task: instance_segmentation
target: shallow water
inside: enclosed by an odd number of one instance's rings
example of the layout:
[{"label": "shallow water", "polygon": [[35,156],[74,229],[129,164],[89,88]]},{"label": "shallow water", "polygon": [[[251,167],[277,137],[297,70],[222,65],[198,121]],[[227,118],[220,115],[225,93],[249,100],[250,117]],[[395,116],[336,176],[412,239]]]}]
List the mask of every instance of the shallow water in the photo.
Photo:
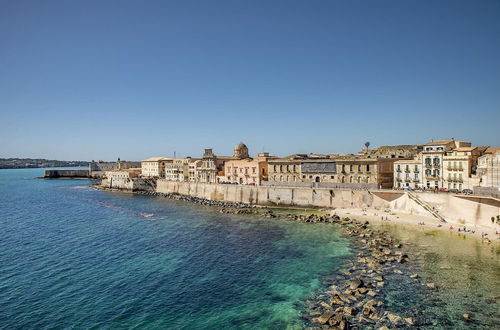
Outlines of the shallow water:
[{"label": "shallow water", "polygon": [[[439,289],[435,291],[427,291],[416,308],[426,324],[426,328],[445,329],[466,329],[471,328],[500,329],[500,246],[496,244],[487,244],[476,238],[466,235],[436,230],[424,229],[387,224],[377,226],[387,231],[404,242],[407,247],[416,256],[421,268],[422,283],[435,283]],[[463,313],[469,313],[472,317],[472,321],[464,321]]]},{"label": "shallow water", "polygon": [[216,213],[212,209],[166,199],[104,192],[88,188],[85,180],[37,180],[32,178],[43,175],[40,169],[0,170],[0,322],[0,328],[10,329],[85,328],[213,329],[228,328],[304,328],[301,312],[305,309],[305,300],[321,287],[321,279],[335,271],[350,253],[349,243],[338,235],[338,227],[326,224],[306,224]]}]

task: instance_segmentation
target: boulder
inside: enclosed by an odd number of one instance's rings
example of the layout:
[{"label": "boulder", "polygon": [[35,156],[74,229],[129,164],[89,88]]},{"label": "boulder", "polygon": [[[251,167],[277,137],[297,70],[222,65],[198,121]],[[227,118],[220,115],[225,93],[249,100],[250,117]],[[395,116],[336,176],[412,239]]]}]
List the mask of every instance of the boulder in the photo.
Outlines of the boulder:
[{"label": "boulder", "polygon": [[357,277],[357,278],[349,282],[349,285],[350,289],[354,290],[360,287],[363,287],[364,285],[364,284],[363,280],[359,277]]},{"label": "boulder", "polygon": [[396,325],[401,323],[402,319],[401,317],[395,314],[389,313],[386,315],[390,322]]},{"label": "boulder", "polygon": [[406,317],[408,318],[404,318],[404,322],[405,321],[407,325],[411,326],[415,325],[415,319],[412,317]]},{"label": "boulder", "polygon": [[330,310],[329,311],[325,311],[322,315],[318,317],[313,319],[312,321],[315,323],[324,324],[326,324],[329,320],[334,314],[334,312]]},{"label": "boulder", "polygon": [[430,289],[437,289],[437,287],[435,283],[427,283],[426,286]]}]

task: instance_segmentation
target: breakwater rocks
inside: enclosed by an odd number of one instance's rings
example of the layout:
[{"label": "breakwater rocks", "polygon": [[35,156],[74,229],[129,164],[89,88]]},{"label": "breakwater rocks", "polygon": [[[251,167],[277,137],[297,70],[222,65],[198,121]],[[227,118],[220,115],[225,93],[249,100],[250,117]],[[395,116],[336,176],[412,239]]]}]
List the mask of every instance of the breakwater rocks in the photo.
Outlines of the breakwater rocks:
[{"label": "breakwater rocks", "polygon": [[432,284],[422,285],[419,281],[419,275],[409,272],[410,268],[403,265],[410,261],[410,257],[404,252],[402,244],[397,240],[386,233],[378,230],[371,229],[368,222],[361,222],[347,218],[338,220],[340,224],[345,225],[344,234],[352,239],[357,256],[355,260],[347,262],[343,272],[326,291],[319,294],[317,299],[309,302],[311,309],[308,319],[318,328],[355,329],[367,328],[383,329],[418,326],[419,322],[415,315],[416,311],[406,310],[402,316],[385,309],[384,296],[388,293],[383,291],[387,284],[388,278],[395,274],[405,278],[409,286],[424,287],[428,290],[436,289]]}]

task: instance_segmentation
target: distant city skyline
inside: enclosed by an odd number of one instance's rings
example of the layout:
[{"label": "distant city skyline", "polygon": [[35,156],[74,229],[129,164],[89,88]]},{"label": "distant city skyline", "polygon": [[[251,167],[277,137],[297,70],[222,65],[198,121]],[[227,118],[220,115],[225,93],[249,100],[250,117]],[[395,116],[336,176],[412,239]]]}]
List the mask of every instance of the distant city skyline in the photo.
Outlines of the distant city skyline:
[{"label": "distant city skyline", "polygon": [[231,154],[235,144],[242,141],[249,147],[251,156],[263,151],[280,156],[298,153],[356,153],[370,140],[372,149],[382,145],[421,144],[434,140],[453,138],[470,141],[475,145],[500,146],[500,1],[383,1],[258,1],[246,2],[224,1],[55,1],[0,1],[0,158],[16,157],[67,160],[139,160],[154,156],[201,157],[204,148],[211,148],[219,155]]}]

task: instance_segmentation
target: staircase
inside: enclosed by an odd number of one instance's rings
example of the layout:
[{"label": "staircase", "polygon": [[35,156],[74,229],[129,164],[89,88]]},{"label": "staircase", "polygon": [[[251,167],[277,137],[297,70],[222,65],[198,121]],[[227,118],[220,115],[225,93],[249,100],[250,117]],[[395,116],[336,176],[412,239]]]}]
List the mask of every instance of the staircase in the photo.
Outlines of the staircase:
[{"label": "staircase", "polygon": [[444,217],[440,215],[438,211],[431,206],[426,202],[422,200],[414,193],[410,191],[406,191],[409,198],[413,200],[427,211],[433,215],[435,217],[442,222],[447,222]]}]

